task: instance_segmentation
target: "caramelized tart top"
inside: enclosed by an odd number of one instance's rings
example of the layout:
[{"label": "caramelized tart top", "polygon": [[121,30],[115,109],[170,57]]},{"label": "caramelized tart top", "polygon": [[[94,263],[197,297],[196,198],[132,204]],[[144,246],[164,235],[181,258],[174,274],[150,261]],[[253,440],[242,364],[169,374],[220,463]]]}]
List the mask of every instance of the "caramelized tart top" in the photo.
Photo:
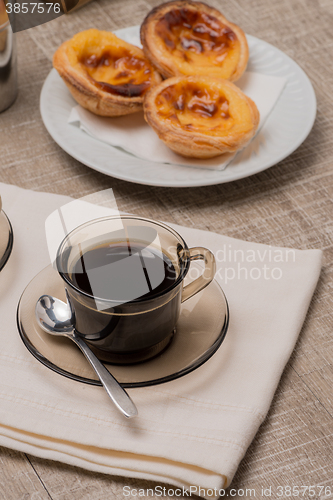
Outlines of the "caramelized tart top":
[{"label": "caramelized tart top", "polygon": [[155,97],[155,105],[157,116],[167,124],[185,131],[198,132],[212,136],[224,136],[230,133],[245,134],[253,128],[252,112],[246,96],[242,97],[241,92],[235,93],[230,84],[227,86],[217,80],[207,82],[194,79],[183,79],[162,89]]},{"label": "caramelized tart top", "polygon": [[209,69],[209,75],[232,80],[237,79],[245,69],[248,57],[248,49],[245,35],[239,27],[229,22],[221,13],[205,4],[197,2],[185,1],[177,1],[163,4],[152,11],[147,17],[142,26],[141,37],[145,52],[160,71],[159,61],[168,73],[163,76],[180,75],[206,74]]},{"label": "caramelized tart top", "polygon": [[161,80],[157,77],[154,69],[151,64],[146,58],[141,49],[121,40],[112,33],[91,29],[75,35],[68,43],[67,50],[67,55],[71,65],[80,73],[84,76],[88,78],[90,82],[98,88],[111,94],[124,97],[142,97],[150,87]]}]

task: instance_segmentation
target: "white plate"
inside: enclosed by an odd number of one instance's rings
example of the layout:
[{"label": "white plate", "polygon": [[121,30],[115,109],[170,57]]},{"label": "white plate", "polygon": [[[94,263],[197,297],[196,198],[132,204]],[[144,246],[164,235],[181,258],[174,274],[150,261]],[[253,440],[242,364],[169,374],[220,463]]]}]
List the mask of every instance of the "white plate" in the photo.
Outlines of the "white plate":
[{"label": "white plate", "polygon": [[[252,36],[247,36],[250,53],[248,70],[269,75],[281,76],[287,78],[287,83],[275,107],[260,132],[246,149],[238,154],[225,170],[219,171],[159,163],[143,160],[93,138],[76,127],[67,123],[71,109],[76,104],[62,80],[54,69],[49,73],[42,90],[40,104],[41,114],[46,128],[57,144],[71,156],[86,165],[109,176],[141,184],[170,187],[189,187],[211,185],[233,181],[258,173],[276,164],[288,156],[305,140],[313,125],[316,114],[316,97],[312,86],[308,78],[301,68],[285,54],[273,46]],[[116,31],[117,35],[129,42],[139,45],[139,27],[135,26]]]}]

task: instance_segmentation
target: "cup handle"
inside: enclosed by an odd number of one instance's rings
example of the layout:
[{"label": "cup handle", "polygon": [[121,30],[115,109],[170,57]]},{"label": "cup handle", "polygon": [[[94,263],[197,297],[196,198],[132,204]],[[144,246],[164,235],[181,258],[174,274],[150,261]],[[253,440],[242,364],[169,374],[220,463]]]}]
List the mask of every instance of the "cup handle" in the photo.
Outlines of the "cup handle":
[{"label": "cup handle", "polygon": [[201,247],[195,247],[190,249],[189,250],[189,257],[191,261],[196,260],[204,260],[205,264],[205,267],[202,275],[184,287],[182,293],[182,303],[206,287],[213,280],[216,271],[216,267],[215,258],[211,251],[205,248]]}]

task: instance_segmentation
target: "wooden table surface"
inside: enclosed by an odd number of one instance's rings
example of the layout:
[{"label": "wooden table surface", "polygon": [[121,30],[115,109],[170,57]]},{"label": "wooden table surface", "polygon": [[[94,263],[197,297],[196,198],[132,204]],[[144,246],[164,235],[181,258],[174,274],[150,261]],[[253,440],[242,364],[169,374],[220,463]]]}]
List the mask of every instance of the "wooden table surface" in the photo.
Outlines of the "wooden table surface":
[{"label": "wooden table surface", "polygon": [[[302,331],[292,356],[284,372],[269,413],[241,464],[231,487],[240,491],[229,490],[229,497],[244,498],[241,489],[255,488],[256,498],[265,498],[261,489],[272,487],[272,498],[333,498],[333,439],[333,376],[332,307],[332,288],[333,125],[332,114],[333,70],[333,1],[329,0],[216,0],[209,1],[248,33],[271,43],[292,57],[305,71],[314,85],[318,102],[318,114],[313,130],[305,142],[288,158],[263,173],[236,182],[208,187],[185,189],[159,188],[132,184],[105,176],[82,165],[59,148],[44,128],[39,111],[39,98],[42,84],[51,68],[52,54],[59,44],[80,30],[95,27],[101,29],[115,29],[140,23],[147,12],[159,2],[154,0],[96,0],[74,14],[17,34],[19,79],[19,96],[14,105],[0,116],[0,181],[35,190],[71,195],[76,198],[111,186],[122,210],[261,243],[299,248],[320,248],[324,250],[324,265],[319,283]],[[29,499],[37,500],[96,499],[124,498],[122,487],[129,484],[136,488],[152,487],[152,483],[98,474],[2,448],[0,452],[0,498],[8,500]],[[289,496],[286,489],[281,497],[277,486],[316,486],[316,496],[310,491]],[[327,487],[320,493],[319,486]]]}]

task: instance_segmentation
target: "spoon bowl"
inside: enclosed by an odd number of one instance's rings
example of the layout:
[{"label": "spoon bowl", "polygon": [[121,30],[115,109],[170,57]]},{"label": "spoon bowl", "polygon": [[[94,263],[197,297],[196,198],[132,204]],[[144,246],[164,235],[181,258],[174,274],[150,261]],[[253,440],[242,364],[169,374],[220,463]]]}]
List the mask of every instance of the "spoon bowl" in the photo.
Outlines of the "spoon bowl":
[{"label": "spoon bowl", "polygon": [[[63,335],[72,333],[74,329],[75,319],[75,314],[71,306],[67,296],[67,304],[49,295],[42,295],[36,305],[36,316],[39,323],[43,330],[52,335],[62,336]],[[66,291],[66,297],[67,295],[67,289]]]}]

